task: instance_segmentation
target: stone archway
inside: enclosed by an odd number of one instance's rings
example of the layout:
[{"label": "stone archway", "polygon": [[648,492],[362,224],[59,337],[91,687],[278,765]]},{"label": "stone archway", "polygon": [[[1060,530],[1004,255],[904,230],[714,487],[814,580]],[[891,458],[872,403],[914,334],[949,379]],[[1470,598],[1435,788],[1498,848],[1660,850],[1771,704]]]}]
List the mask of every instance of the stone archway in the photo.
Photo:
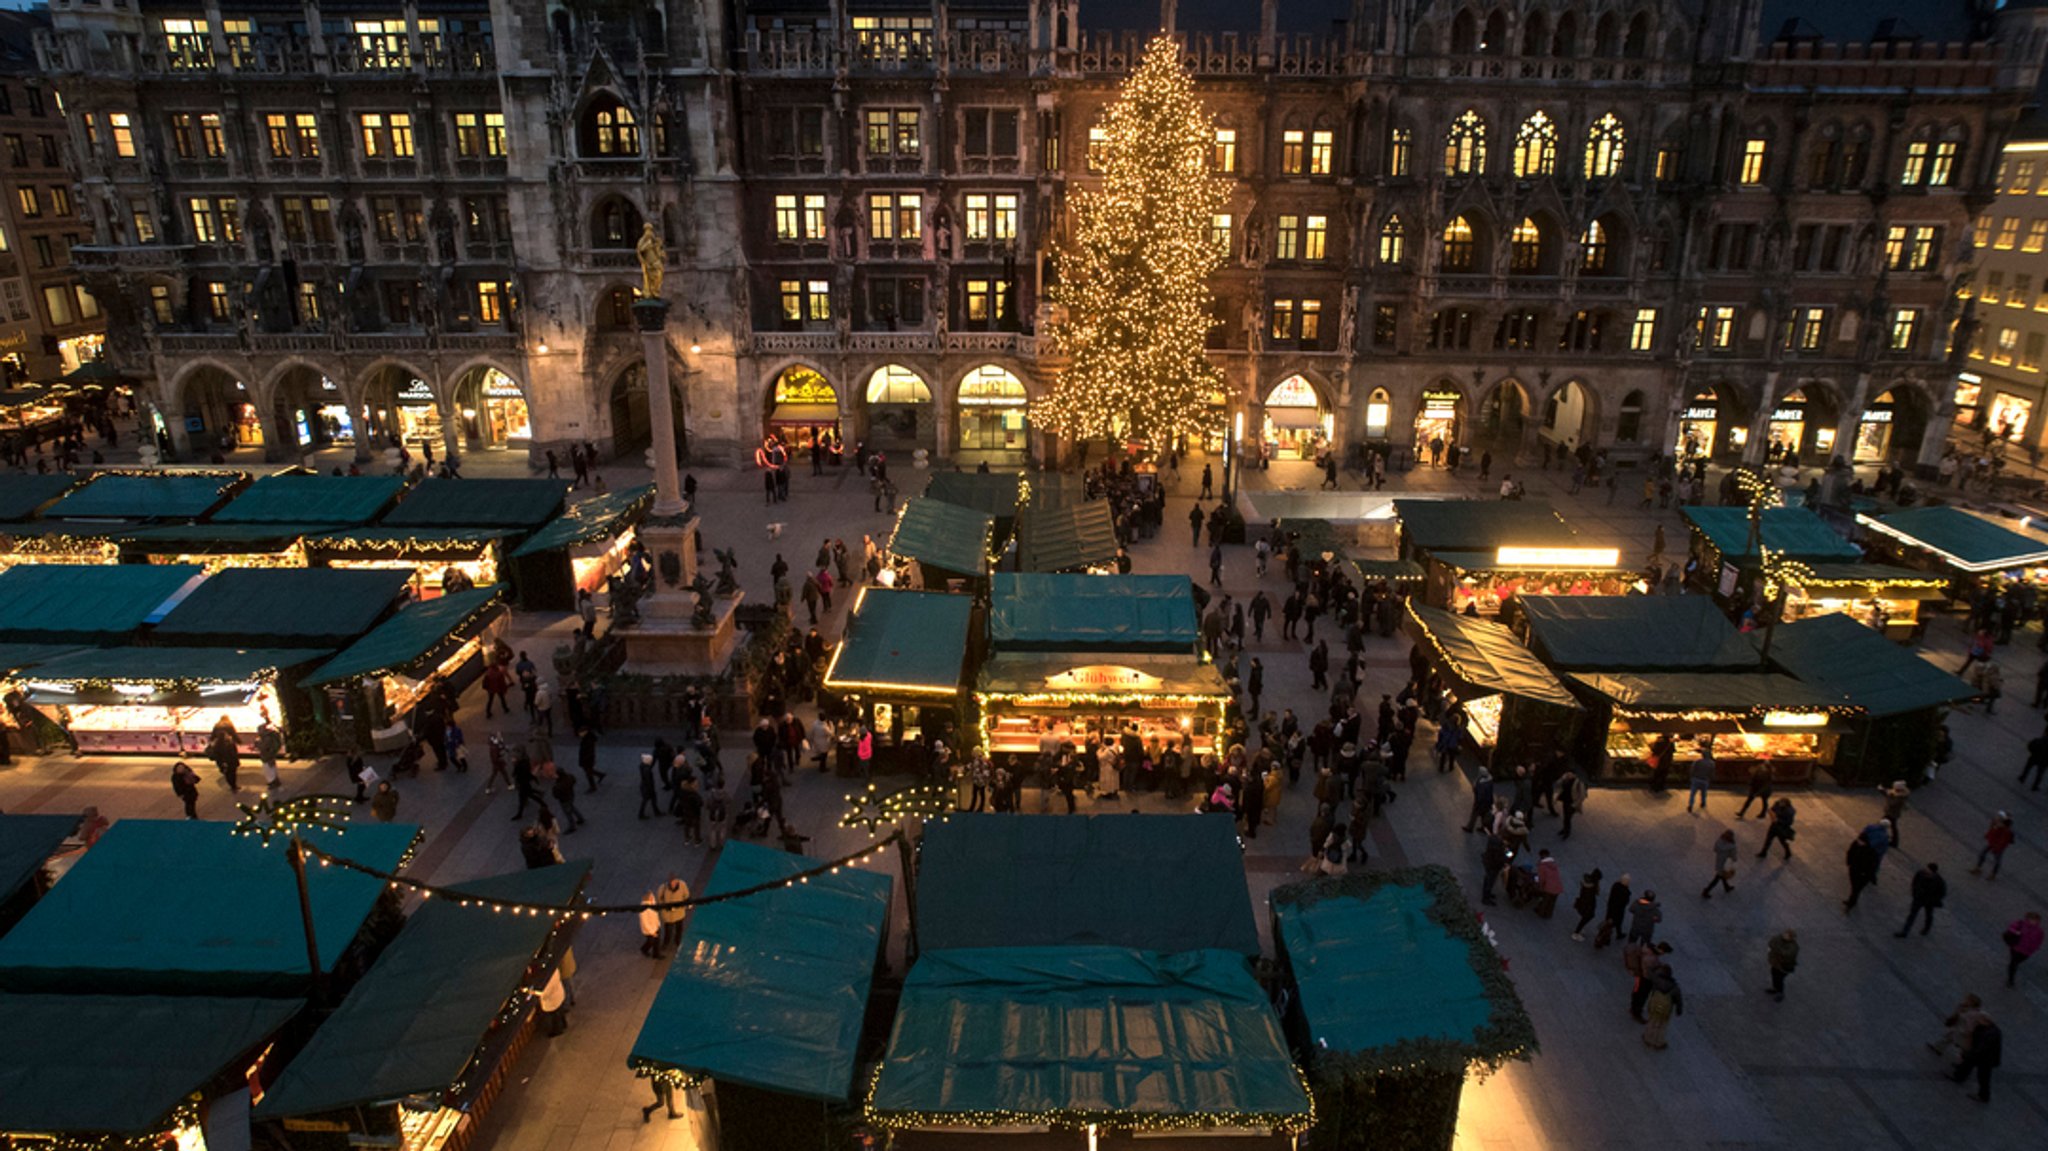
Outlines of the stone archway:
[{"label": "stone archway", "polygon": [[1592,387],[1581,380],[1574,378],[1554,387],[1545,401],[1541,419],[1537,421],[1538,436],[1568,457],[1572,455],[1582,446],[1598,449],[1601,418],[1599,395]]},{"label": "stone archway", "polygon": [[311,361],[291,360],[273,372],[264,389],[271,418],[269,424],[278,433],[266,447],[266,459],[300,459],[306,454],[342,444],[353,444],[360,419],[335,376]]},{"label": "stone archway", "polygon": [[864,417],[864,438],[870,446],[887,451],[913,451],[920,449],[936,453],[939,410],[934,393],[923,373],[900,362],[890,362],[856,378]]},{"label": "stone archway", "polygon": [[356,434],[356,457],[359,461],[371,459],[388,450],[403,445],[409,453],[424,459],[430,452],[437,458],[444,454],[448,440],[449,414],[430,374],[403,360],[380,360],[358,375],[364,415]]},{"label": "stone archway", "polygon": [[221,364],[207,361],[188,366],[173,386],[170,410],[164,414],[174,443],[187,458],[231,460],[244,451],[254,458],[263,458],[266,442],[275,436],[263,421],[257,394],[238,373]]},{"label": "stone archway", "polygon": [[1525,448],[1534,446],[1526,443],[1531,427],[1530,421],[1535,417],[1527,390],[1519,381],[1506,376],[1491,386],[1480,401],[1474,421],[1472,447],[1479,451],[1493,453],[1496,458],[1518,458]]},{"label": "stone archway", "polygon": [[526,449],[531,445],[533,434],[529,400],[518,378],[494,361],[477,361],[463,366],[453,375],[454,384],[450,390],[453,406],[460,418],[453,438],[465,451]]},{"label": "stone archway", "polygon": [[[652,442],[652,427],[647,389],[648,385],[645,361],[637,358],[617,369],[606,391],[610,419],[612,455],[616,458],[639,459],[645,456]],[[687,458],[688,446],[686,416],[683,405],[679,402],[672,405],[675,437],[679,459]]]}]

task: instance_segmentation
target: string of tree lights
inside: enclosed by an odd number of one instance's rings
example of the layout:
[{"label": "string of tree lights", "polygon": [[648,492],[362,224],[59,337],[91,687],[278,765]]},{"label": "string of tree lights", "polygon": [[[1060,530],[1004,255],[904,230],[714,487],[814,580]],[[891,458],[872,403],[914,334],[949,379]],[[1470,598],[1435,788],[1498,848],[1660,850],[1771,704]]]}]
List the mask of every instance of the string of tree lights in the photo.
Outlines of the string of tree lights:
[{"label": "string of tree lights", "polygon": [[1124,435],[1160,443],[1214,431],[1211,401],[1222,385],[1221,371],[1207,358],[1206,343],[1215,322],[1210,278],[1225,258],[1210,232],[1228,197],[1228,181],[1212,169],[1215,123],[1197,97],[1175,40],[1160,35],[1107,111],[1103,138],[1089,145],[1102,174],[1099,187],[1074,193],[1072,234],[1059,263],[1061,279],[1052,295],[1066,313],[1051,325],[1053,337],[1071,360],[1032,411],[1033,421],[1071,439]]}]

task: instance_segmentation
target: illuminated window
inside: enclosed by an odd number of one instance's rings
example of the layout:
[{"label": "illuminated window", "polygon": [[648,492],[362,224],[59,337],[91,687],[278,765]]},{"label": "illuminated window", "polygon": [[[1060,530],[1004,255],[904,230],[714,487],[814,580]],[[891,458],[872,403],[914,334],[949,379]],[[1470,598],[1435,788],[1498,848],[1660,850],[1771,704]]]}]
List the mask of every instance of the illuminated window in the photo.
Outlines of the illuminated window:
[{"label": "illuminated window", "polygon": [[1399,217],[1395,215],[1389,217],[1383,226],[1379,237],[1378,258],[1380,263],[1388,265],[1398,264],[1403,260],[1405,253],[1405,229]]},{"label": "illuminated window", "polygon": [[1333,161],[1333,133],[1325,129],[1311,132],[1309,156],[1309,173],[1317,175],[1331,174]]},{"label": "illuminated window", "polygon": [[152,312],[159,325],[168,325],[175,321],[175,311],[168,286],[162,285],[152,285],[150,289],[150,297]]},{"label": "illuminated window", "polygon": [[457,155],[462,158],[503,157],[506,153],[505,123],[503,113],[458,113],[454,115]]},{"label": "illuminated window", "polygon": [[777,240],[792,241],[800,238],[800,217],[798,209],[798,197],[790,194],[781,194],[774,197],[774,213]]},{"label": "illuminated window", "polygon": [[221,158],[225,153],[224,136],[221,116],[216,113],[203,113],[199,116],[200,138],[204,155],[209,158]]},{"label": "illuminated window", "polygon": [[1928,168],[1927,183],[1931,186],[1947,186],[1952,182],[1954,170],[1960,147],[1956,141],[1942,141],[1935,144],[1934,153]]},{"label": "illuminated window", "polygon": [[1666,146],[1658,149],[1655,155],[1654,170],[1654,177],[1659,183],[1676,181],[1679,176],[1678,150],[1674,147]]},{"label": "illuminated window", "polygon": [[1516,177],[1523,178],[1554,174],[1556,165],[1557,135],[1555,125],[1545,112],[1537,111],[1524,122],[1518,131],[1513,154],[1513,172]]},{"label": "illuminated window", "polygon": [[203,198],[194,198],[189,201],[189,213],[191,224],[193,243],[210,244],[218,242],[220,235],[219,224],[213,201]]},{"label": "illuminated window", "polygon": [[920,193],[877,193],[869,196],[870,228],[871,238],[878,240],[895,240],[914,241],[921,238],[922,198]]},{"label": "illuminated window", "polygon": [[1322,301],[1318,299],[1307,299],[1300,302],[1301,310],[1299,339],[1305,343],[1313,343],[1319,339]]},{"label": "illuminated window", "polygon": [[966,284],[967,319],[971,325],[985,325],[991,322],[1007,319],[1009,315],[1009,283],[1000,280],[970,279]]},{"label": "illuminated window", "polygon": [[2011,366],[2018,347],[2019,333],[2015,328],[2000,328],[1990,360],[1993,364],[2001,366]]},{"label": "illuminated window", "polygon": [[1443,170],[1446,175],[1475,175],[1483,173],[1486,162],[1486,124],[1476,111],[1468,109],[1454,120],[1447,134],[1444,152]]},{"label": "illuminated window", "polygon": [[1541,271],[1544,253],[1542,232],[1532,218],[1525,217],[1511,232],[1510,267],[1512,271],[1528,273]]},{"label": "illuminated window", "polygon": [[1933,226],[1909,226],[1895,225],[1888,228],[1885,249],[1887,267],[1893,270],[1924,271],[1933,268],[1940,245],[1940,229]]},{"label": "illuminated window", "polygon": [[1588,131],[1583,164],[1587,178],[1604,178],[1619,175],[1625,149],[1626,135],[1622,123],[1614,114],[1608,113],[1596,120]]},{"label": "illuminated window", "polygon": [[1639,308],[1636,312],[1631,328],[1630,341],[1630,350],[1637,352],[1649,352],[1654,350],[1655,346],[1658,313],[1656,308]]},{"label": "illuminated window", "polygon": [[1276,225],[1274,256],[1276,260],[1294,260],[1299,258],[1301,237],[1301,217],[1293,215],[1282,215],[1277,218]]},{"label": "illuminated window", "polygon": [[596,152],[602,156],[625,156],[636,155],[640,153],[639,130],[633,112],[623,104],[617,102],[596,111],[592,119]]},{"label": "illuminated window", "polygon": [[1235,129],[1217,128],[1215,132],[1213,163],[1216,170],[1223,173],[1235,173],[1237,161],[1237,133]]},{"label": "illuminated window", "polygon": [[17,198],[21,213],[25,218],[39,218],[42,214],[41,203],[37,192],[34,187],[24,185],[17,188]]},{"label": "illuminated window", "polygon": [[872,157],[894,156],[912,158],[921,154],[921,115],[918,109],[867,109],[865,115],[867,152]]},{"label": "illuminated window", "polygon": [[225,282],[213,281],[206,284],[206,295],[209,317],[216,321],[226,321],[231,316],[231,305],[228,287]]},{"label": "illuminated window", "polygon": [[1760,185],[1765,181],[1768,141],[1760,138],[1750,138],[1744,141],[1738,176],[1739,183],[1746,186]]},{"label": "illuminated window", "polygon": [[1104,162],[1108,137],[1107,127],[1097,126],[1089,129],[1085,164],[1089,172],[1100,172]]},{"label": "illuminated window", "polygon": [[1443,270],[1453,272],[1468,272],[1474,270],[1476,263],[1476,243],[1474,230],[1466,218],[1462,215],[1447,223],[1442,235],[1442,260]]},{"label": "illuminated window", "polygon": [[1275,340],[1291,340],[1294,335],[1295,301],[1291,299],[1275,299],[1272,304],[1271,313],[1271,337]]},{"label": "illuminated window", "polygon": [[1386,173],[1390,177],[1405,177],[1411,175],[1413,141],[1411,129],[1397,127],[1389,130]]},{"label": "illuminated window", "polygon": [[1325,258],[1327,232],[1328,228],[1327,217],[1320,215],[1310,215],[1305,218],[1302,259],[1317,261]]},{"label": "illuminated window", "polygon": [[1233,252],[1233,215],[1226,213],[1212,215],[1211,231],[1210,235],[1212,244],[1224,258],[1229,258]]},{"label": "illuminated window", "polygon": [[1287,130],[1282,133],[1282,171],[1287,174],[1303,174],[1305,159],[1305,133],[1300,130]]},{"label": "illuminated window", "polygon": [[1604,274],[1609,270],[1610,246],[1608,231],[1598,219],[1589,223],[1582,237],[1581,250],[1581,270],[1589,274]]},{"label": "illuminated window", "polygon": [[1899,179],[1900,185],[1909,187],[1922,183],[1926,176],[1931,149],[1931,142],[1924,140],[1914,140],[1908,146]]},{"label": "illuminated window", "polygon": [[1909,352],[1915,349],[1918,338],[1922,312],[1916,308],[1900,308],[1893,312],[1889,335],[1889,349],[1898,352]]},{"label": "illuminated window", "polygon": [[2008,216],[2000,220],[1994,245],[1997,250],[2012,250],[2016,245],[2018,236],[2019,218]]},{"label": "illuminated window", "polygon": [[122,112],[108,114],[110,133],[115,153],[118,157],[131,158],[137,154],[134,133],[130,115]]},{"label": "illuminated window", "polygon": [[479,323],[496,325],[503,322],[504,314],[504,283],[497,281],[480,281],[477,285],[477,319]]},{"label": "illuminated window", "polygon": [[1697,331],[1698,342],[1702,346],[1716,350],[1727,350],[1733,348],[1733,333],[1736,309],[1731,306],[1707,306],[1700,309]]},{"label": "illuminated window", "polygon": [[[2023,252],[2036,253],[2043,251],[2044,242],[2048,242],[2048,218],[2030,220],[2021,248]],[[1982,247],[1981,236],[1978,245]]]}]

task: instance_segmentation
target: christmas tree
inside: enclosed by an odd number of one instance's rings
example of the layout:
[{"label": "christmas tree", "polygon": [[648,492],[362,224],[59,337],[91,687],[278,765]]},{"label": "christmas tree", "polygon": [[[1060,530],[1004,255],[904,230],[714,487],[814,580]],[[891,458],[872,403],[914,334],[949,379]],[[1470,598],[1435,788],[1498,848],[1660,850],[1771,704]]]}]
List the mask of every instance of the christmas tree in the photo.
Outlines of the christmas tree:
[{"label": "christmas tree", "polygon": [[1210,277],[1224,259],[1211,237],[1212,223],[1227,201],[1228,182],[1210,167],[1215,138],[1214,123],[1195,95],[1175,41],[1162,35],[1154,40],[1106,114],[1106,137],[1090,143],[1101,186],[1073,196],[1073,227],[1059,263],[1063,279],[1054,296],[1067,312],[1053,332],[1070,361],[1046,397],[1034,406],[1033,421],[1070,439],[1127,436],[1163,445],[1179,435],[1195,439],[1222,418],[1210,407],[1222,377],[1205,353],[1206,336],[1214,322]]}]

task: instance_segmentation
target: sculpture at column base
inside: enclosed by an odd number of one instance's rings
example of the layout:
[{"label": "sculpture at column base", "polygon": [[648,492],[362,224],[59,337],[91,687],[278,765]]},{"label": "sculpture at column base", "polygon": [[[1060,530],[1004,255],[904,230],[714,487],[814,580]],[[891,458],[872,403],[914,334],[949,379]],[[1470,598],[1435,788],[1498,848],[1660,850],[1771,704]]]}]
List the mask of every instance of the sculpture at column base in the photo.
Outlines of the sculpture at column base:
[{"label": "sculpture at column base", "polygon": [[639,621],[618,632],[626,647],[625,670],[630,674],[715,676],[724,672],[737,645],[736,613],[742,595],[714,602],[704,593],[710,588],[699,572],[696,551],[697,518],[691,517],[652,517],[639,528],[640,539],[654,558],[656,576],[652,590],[638,603]]}]

